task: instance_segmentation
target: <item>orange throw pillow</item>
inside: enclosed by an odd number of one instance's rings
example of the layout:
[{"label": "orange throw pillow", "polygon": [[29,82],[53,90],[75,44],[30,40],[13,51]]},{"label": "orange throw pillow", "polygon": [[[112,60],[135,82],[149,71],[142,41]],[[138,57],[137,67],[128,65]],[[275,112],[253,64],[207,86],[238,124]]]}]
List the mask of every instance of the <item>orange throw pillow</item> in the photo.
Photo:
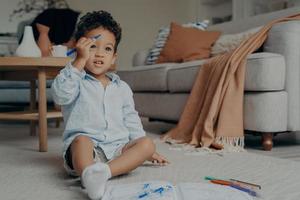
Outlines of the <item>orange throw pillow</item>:
[{"label": "orange throw pillow", "polygon": [[216,40],[217,40],[221,33],[216,31],[203,31],[195,28],[191,28],[183,27],[173,22],[172,22],[169,36],[163,49],[156,63],[175,62],[184,62],[188,61],[208,58],[210,57],[211,47]]}]

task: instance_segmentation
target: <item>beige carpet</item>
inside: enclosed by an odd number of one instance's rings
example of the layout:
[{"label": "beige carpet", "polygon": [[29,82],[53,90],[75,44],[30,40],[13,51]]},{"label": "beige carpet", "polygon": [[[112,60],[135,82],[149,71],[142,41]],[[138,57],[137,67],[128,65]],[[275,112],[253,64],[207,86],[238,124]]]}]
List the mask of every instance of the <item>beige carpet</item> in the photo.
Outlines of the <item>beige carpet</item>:
[{"label": "beige carpet", "polygon": [[[268,156],[264,156],[262,152],[254,149],[247,153],[239,153],[225,154],[224,156],[214,155],[207,155],[194,157],[185,155],[182,151],[169,150],[169,146],[165,144],[159,143],[157,145],[158,151],[167,156],[171,163],[169,166],[163,167],[154,166],[150,164],[146,164],[128,175],[122,176],[109,181],[109,184],[125,183],[150,180],[167,180],[174,183],[191,181],[196,182],[204,182],[203,177],[207,175],[224,178],[234,178],[256,183],[262,185],[262,195],[264,199],[281,200],[300,200],[300,162],[295,161],[288,159],[280,159]],[[61,136],[62,128],[56,129],[50,123],[49,134],[49,152],[40,154],[37,150],[37,138],[29,136],[29,130],[27,124],[0,124],[0,200],[15,200],[20,199],[24,200],[61,199],[65,200],[70,199],[87,199],[86,194],[81,190],[77,179],[73,179],[67,176],[62,168],[61,149]],[[158,138],[158,133],[169,126],[161,128],[161,124],[149,124],[145,126],[148,131],[149,137]],[[297,152],[299,147],[296,143],[293,147]],[[250,139],[250,143],[255,141],[255,139]]]}]

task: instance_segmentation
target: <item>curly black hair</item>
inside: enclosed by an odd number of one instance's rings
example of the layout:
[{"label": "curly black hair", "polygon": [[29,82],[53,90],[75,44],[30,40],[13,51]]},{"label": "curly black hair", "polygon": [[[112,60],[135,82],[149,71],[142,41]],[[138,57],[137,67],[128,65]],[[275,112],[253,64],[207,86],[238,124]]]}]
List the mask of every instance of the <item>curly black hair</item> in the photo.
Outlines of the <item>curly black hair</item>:
[{"label": "curly black hair", "polygon": [[115,53],[117,50],[118,45],[121,39],[121,36],[122,30],[119,24],[113,18],[110,13],[106,12],[107,11],[99,10],[101,11],[97,11],[89,12],[82,17],[80,19],[77,25],[77,27],[74,36],[76,41],[78,41],[80,37],[84,36],[87,32],[92,30],[93,29],[101,27],[109,31],[114,34],[116,40],[116,44],[114,48]]}]

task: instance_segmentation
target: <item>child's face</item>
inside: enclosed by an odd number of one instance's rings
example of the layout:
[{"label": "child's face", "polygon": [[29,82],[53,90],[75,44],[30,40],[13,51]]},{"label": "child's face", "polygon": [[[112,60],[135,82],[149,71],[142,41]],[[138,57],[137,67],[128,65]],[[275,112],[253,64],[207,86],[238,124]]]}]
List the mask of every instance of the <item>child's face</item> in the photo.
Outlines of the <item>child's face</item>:
[{"label": "child's face", "polygon": [[116,42],[114,34],[107,30],[102,28],[103,27],[99,27],[90,31],[85,34],[85,37],[90,38],[94,37],[98,35],[101,35],[101,37],[95,41],[95,44],[91,46],[89,54],[89,58],[86,63],[85,68],[88,71],[93,75],[97,77],[100,77],[104,75],[110,69],[111,65],[115,63],[116,57],[116,53],[114,52],[115,42]]}]

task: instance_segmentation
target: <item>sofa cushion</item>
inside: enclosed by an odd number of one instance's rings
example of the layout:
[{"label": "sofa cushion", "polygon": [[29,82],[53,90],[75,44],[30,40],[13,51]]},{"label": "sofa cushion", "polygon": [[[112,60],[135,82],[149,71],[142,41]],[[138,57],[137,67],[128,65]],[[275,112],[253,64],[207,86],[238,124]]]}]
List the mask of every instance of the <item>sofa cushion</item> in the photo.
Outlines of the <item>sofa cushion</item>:
[{"label": "sofa cushion", "polygon": [[142,50],[135,53],[132,60],[132,67],[137,67],[146,65],[146,60],[147,56],[149,53],[149,49],[144,49],[146,50]]},{"label": "sofa cushion", "polygon": [[[201,65],[207,60],[199,60],[182,63],[168,63],[145,66],[141,66],[128,71],[119,71],[118,73],[122,80],[128,83],[135,92],[142,92],[156,91],[160,92],[169,91],[174,93],[179,92],[189,92],[191,89],[197,74],[200,65]],[[284,89],[285,75],[285,63],[282,55],[271,53],[255,53],[248,56],[245,79],[245,91],[276,91]]]},{"label": "sofa cushion", "polygon": [[131,89],[134,91],[168,91],[167,84],[167,71],[170,69],[168,68],[174,65],[173,63],[166,63],[162,64],[158,64],[146,66],[141,66],[138,68],[133,69],[135,70],[122,71],[118,71],[117,73],[121,78],[123,80],[130,85]]},{"label": "sofa cushion", "polygon": [[[245,85],[245,91],[275,91],[284,89],[285,75],[285,66],[284,57],[278,54],[270,53],[257,53],[249,55],[246,66]],[[189,92],[191,89],[197,74],[198,66],[191,66],[187,67],[178,67],[170,68],[168,72],[168,88],[170,92]]]},{"label": "sofa cushion", "polygon": [[175,23],[171,23],[171,31],[166,43],[157,60],[156,63],[174,62],[178,63],[202,59],[209,58],[212,44],[217,40],[221,33],[217,31],[204,31],[193,28],[186,28],[179,25]]},{"label": "sofa cushion", "polygon": [[[156,38],[155,42],[153,46],[148,52],[149,52],[144,61],[145,61],[145,64],[150,65],[155,64],[165,44],[170,32],[170,27],[164,27],[160,28],[159,32]],[[194,22],[181,25],[184,27],[191,27],[196,28],[200,30],[204,30],[208,27],[209,21],[207,20],[203,20],[205,21],[195,22],[194,24]]]},{"label": "sofa cushion", "polygon": [[219,37],[212,47],[211,51],[211,55],[214,56],[228,52],[229,52],[237,48],[243,41],[248,39],[262,28],[263,27],[257,27],[248,30],[244,32],[233,34],[224,34]]}]

